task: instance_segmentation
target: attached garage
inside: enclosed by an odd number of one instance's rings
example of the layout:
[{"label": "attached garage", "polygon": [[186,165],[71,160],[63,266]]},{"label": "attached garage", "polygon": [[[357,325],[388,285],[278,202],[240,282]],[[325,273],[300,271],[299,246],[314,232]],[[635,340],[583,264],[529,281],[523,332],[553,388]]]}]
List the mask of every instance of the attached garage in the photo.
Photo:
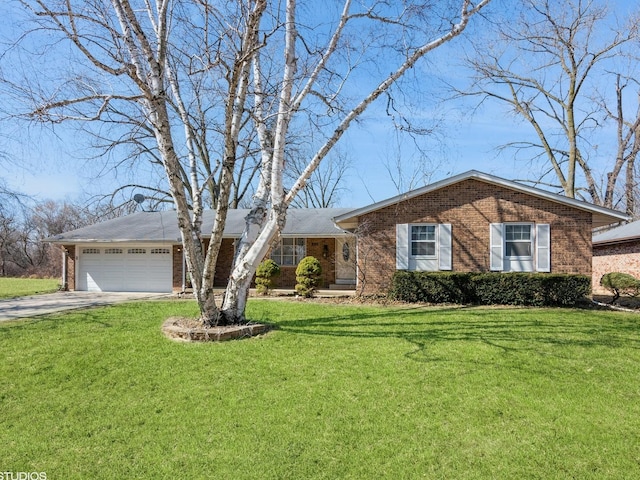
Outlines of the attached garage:
[{"label": "attached garage", "polygon": [[138,292],[172,292],[172,246],[144,245],[110,245],[90,244],[78,246],[77,279],[76,289],[81,291]]},{"label": "attached garage", "polygon": [[[69,290],[101,292],[148,292],[169,293],[183,291],[188,285],[189,274],[186,266],[176,212],[168,210],[153,212],[139,212],[98,223],[57,235],[46,240],[62,247],[62,285]],[[324,286],[338,283],[353,287],[355,275],[355,237],[336,228],[332,218],[352,210],[351,209],[291,209],[288,213],[288,221],[282,236],[290,242],[295,238],[297,247],[304,245],[305,254],[319,258],[322,264]],[[242,236],[249,209],[230,209],[227,216],[221,248],[215,268],[216,287],[225,286],[230,273],[235,251],[235,240]],[[279,286],[283,288],[292,288],[295,284],[295,265],[286,265]],[[202,232],[212,232],[216,211],[205,211],[203,215]],[[336,268],[336,252],[335,247],[337,238],[342,239],[339,245],[343,264]],[[348,246],[345,242],[347,238],[352,239]],[[338,272],[340,282],[335,281]],[[206,245],[207,236],[202,239]]]}]

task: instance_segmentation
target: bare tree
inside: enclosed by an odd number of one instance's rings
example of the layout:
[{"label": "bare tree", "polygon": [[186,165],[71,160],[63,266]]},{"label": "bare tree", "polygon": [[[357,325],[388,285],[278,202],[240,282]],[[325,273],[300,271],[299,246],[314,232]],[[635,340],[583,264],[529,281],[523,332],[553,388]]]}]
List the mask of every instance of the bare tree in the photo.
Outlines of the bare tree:
[{"label": "bare tree", "polygon": [[604,193],[600,188],[597,175],[593,170],[592,157],[597,154],[597,146],[591,141],[602,125],[601,107],[594,99],[597,85],[609,69],[615,68],[614,60],[638,34],[637,21],[629,22],[628,26],[610,30],[612,19],[605,4],[596,0],[573,0],[566,2],[555,2],[548,0],[528,0],[518,20],[499,22],[500,38],[491,49],[478,50],[468,62],[475,72],[475,81],[471,89],[459,93],[479,97],[484,100],[501,102],[534,130],[537,140],[513,140],[501,148],[512,148],[529,159],[540,160],[545,166],[544,175],[533,182],[557,186],[568,197],[580,196],[581,179],[584,179],[588,199],[597,204],[612,206],[614,189],[617,184],[622,165],[617,162],[608,170]]},{"label": "bare tree", "polygon": [[[636,212],[637,178],[639,178],[636,169],[636,160],[640,151],[640,91],[637,80],[630,78],[623,79],[621,75],[617,73],[616,77],[615,90],[616,94],[614,108],[609,108],[607,101],[601,101],[602,109],[606,112],[608,117],[614,121],[616,126],[616,137],[617,149],[612,169],[607,175],[603,205],[610,208],[619,208],[618,202],[623,203],[627,214],[635,216]],[[636,100],[635,111],[631,115],[625,112],[625,90],[630,83],[636,86],[632,96]],[[618,186],[618,179],[624,172],[623,190],[616,200],[616,190]]]},{"label": "bare tree", "polygon": [[[263,73],[260,52],[256,53],[253,64],[256,95],[255,119],[263,154],[261,178],[254,200],[254,206],[247,218],[247,226],[237,248],[236,257],[222,305],[223,316],[236,320],[243,319],[247,293],[251,278],[259,261],[265,256],[273,239],[278,236],[286,221],[286,210],[318,166],[350,126],[372,103],[401,79],[403,75],[428,53],[462,33],[471,18],[490,2],[482,0],[476,4],[463,0],[451,19],[452,11],[441,11],[443,22],[438,26],[428,23],[428,18],[436,13],[423,4],[410,6],[402,10],[397,17],[391,16],[386,3],[374,3],[372,7],[359,11],[352,11],[351,1],[347,0],[324,47],[310,50],[313,54],[302,62],[305,67],[300,81],[296,82],[298,63],[298,42],[308,48],[309,41],[302,42],[299,29],[303,24],[297,20],[296,0],[288,0],[285,7],[284,36],[284,73],[280,84],[275,127],[269,136],[264,104]],[[348,27],[357,27],[361,20],[366,20],[379,31],[389,26],[400,27],[392,43],[386,45],[392,52],[398,46],[397,38],[407,40],[396,60],[396,66],[389,69],[393,73],[381,75],[378,85],[358,98],[348,108],[338,104],[328,110],[341,112],[333,122],[329,122],[317,150],[302,173],[286,194],[283,188],[283,174],[287,133],[296,113],[302,111],[303,104],[319,92],[323,92],[322,101],[331,107],[342,91],[343,82],[352,72],[348,64],[345,73],[338,75],[331,66]],[[369,51],[379,55],[385,50],[377,50],[368,45]],[[383,35],[385,43],[391,38]]]},{"label": "bare tree", "polygon": [[17,241],[16,235],[17,223],[14,212],[10,211],[6,206],[6,202],[5,203],[0,204],[0,276],[12,276],[15,270],[12,270],[12,265],[14,265],[13,256],[13,249]]},{"label": "bare tree", "polygon": [[430,183],[433,175],[442,165],[441,161],[433,159],[429,153],[425,148],[418,144],[418,139],[413,138],[417,148],[414,153],[407,153],[403,147],[403,143],[400,137],[396,137],[396,146],[395,151],[389,154],[384,161],[384,167],[388,174],[388,177],[393,184],[398,194],[406,192]]},{"label": "bare tree", "polygon": [[[328,156],[314,172],[302,190],[292,201],[291,206],[298,208],[326,208],[335,207],[340,200],[341,195],[347,187],[347,175],[351,167],[351,162],[347,154],[335,150],[332,155]],[[286,180],[292,183],[296,181],[304,170],[307,164],[300,161],[306,157],[294,154],[287,162],[285,173]]]},{"label": "bare tree", "polygon": [[96,212],[91,212],[82,206],[65,201],[59,202],[49,200],[33,205],[25,200],[20,202],[4,203],[0,208],[0,276],[22,276],[55,277],[59,276],[61,272],[61,248],[42,241],[46,238],[91,224],[100,219]]},{"label": "bare tree", "polygon": [[[42,0],[23,0],[22,5],[32,12],[37,27],[32,33],[45,32],[71,44],[79,55],[74,66],[79,72],[67,72],[68,80],[61,85],[32,85],[26,89],[38,105],[30,112],[33,119],[48,122],[75,120],[86,122],[115,122],[134,128],[139,118],[145,118],[137,130],[148,130],[141,138],[153,137],[153,144],[145,151],[154,152],[165,173],[169,190],[177,211],[185,257],[203,319],[206,323],[215,323],[219,317],[213,293],[213,277],[232,189],[240,135],[247,122],[245,108],[252,55],[259,46],[258,32],[267,1],[229,2],[223,5],[175,0],[142,1],[114,0],[109,3],[91,0],[64,3]],[[204,108],[216,109],[222,134],[215,145],[221,162],[216,172],[212,169],[209,155],[213,152],[193,125],[202,120],[201,114]],[[215,192],[216,218],[207,251],[201,243],[201,225],[207,192]],[[198,91],[193,77],[211,78],[213,85],[206,95]]]},{"label": "bare tree", "polygon": [[[153,147],[163,168],[178,217],[185,257],[204,325],[243,322],[248,289],[255,270],[286,222],[286,210],[345,132],[374,101],[393,86],[425,55],[461,34],[471,20],[490,0],[427,3],[373,1],[367,5],[344,2],[307,2],[299,9],[296,1],[238,0],[231,2],[172,0],[113,0],[109,3],[96,0],[20,0],[32,13],[38,28],[77,51],[76,67],[85,75],[93,72],[93,82],[79,82],[77,76],[69,76],[67,83],[27,90],[37,102],[31,117],[43,121],[60,121],[76,117],[85,121],[101,121],[112,107],[141,111],[154,140]],[[234,175],[243,151],[252,152],[252,141],[242,142],[244,132],[257,141],[260,168],[256,170],[257,184],[222,304],[218,308],[213,293],[213,276],[233,188]],[[307,125],[312,152],[297,178],[285,191],[284,166],[289,148],[290,130]],[[204,203],[213,173],[205,164],[211,151],[217,152],[220,162],[213,193],[216,197],[216,217],[206,251],[200,241]],[[200,111],[217,108],[218,134],[212,143],[202,141],[193,125]],[[204,97],[189,79],[193,71],[212,82]],[[366,71],[372,88],[355,88],[362,66],[374,66]],[[374,68],[382,57],[386,67]]]}]

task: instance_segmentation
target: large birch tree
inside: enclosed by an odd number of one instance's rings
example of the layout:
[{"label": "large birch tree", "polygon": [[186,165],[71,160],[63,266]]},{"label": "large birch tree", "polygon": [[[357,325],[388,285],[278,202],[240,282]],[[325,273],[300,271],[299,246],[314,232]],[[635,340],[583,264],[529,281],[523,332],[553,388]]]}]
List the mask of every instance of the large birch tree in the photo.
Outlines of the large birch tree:
[{"label": "large birch tree", "polygon": [[[101,121],[114,105],[132,105],[143,113],[143,123],[152,132],[177,215],[187,265],[204,325],[243,323],[249,286],[255,270],[286,223],[287,209],[346,131],[384,93],[393,91],[406,73],[426,55],[460,35],[490,0],[453,0],[442,2],[344,1],[340,2],[245,0],[222,2],[197,0],[19,0],[30,11],[37,26],[33,33],[44,33],[72,48],[78,75],[67,77],[59,84],[27,89],[37,104],[30,110],[31,118],[52,122],[66,120]],[[213,292],[214,275],[240,150],[245,147],[243,132],[255,132],[259,160],[258,179],[242,238],[237,242],[235,261],[221,305],[217,304]],[[212,177],[203,173],[204,154],[193,125],[194,112],[208,101],[219,110],[221,129],[216,133],[221,167],[216,176],[216,218],[211,232],[202,232],[203,197]],[[285,172],[290,133],[293,129],[307,133],[309,156],[299,174],[285,190]],[[194,74],[215,78],[216,87],[204,99],[190,81]],[[203,233],[211,237],[205,248],[201,242]]]}]

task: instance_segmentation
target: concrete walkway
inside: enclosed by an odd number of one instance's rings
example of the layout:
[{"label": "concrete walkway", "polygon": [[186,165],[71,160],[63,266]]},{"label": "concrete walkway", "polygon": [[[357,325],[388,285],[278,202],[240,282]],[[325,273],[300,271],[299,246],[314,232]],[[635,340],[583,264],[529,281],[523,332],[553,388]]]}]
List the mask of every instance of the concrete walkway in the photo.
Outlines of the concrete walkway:
[{"label": "concrete walkway", "polygon": [[58,292],[56,293],[21,297],[0,300],[0,322],[32,317],[70,310],[87,308],[131,301],[161,298],[169,298],[172,294],[140,293],[90,292]]}]

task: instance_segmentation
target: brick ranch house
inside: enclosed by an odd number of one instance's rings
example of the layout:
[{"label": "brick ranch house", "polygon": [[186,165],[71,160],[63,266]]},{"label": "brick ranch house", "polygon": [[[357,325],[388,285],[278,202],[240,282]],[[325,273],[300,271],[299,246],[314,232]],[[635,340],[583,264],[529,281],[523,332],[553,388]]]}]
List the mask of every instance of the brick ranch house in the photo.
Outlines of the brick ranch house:
[{"label": "brick ranch house", "polygon": [[598,284],[604,274],[612,272],[626,273],[640,279],[640,220],[593,235],[593,263],[592,282],[594,294],[610,294]]},{"label": "brick ranch house", "polygon": [[513,272],[545,272],[592,275],[592,229],[626,220],[627,216],[618,212],[476,171],[470,171],[339,216],[334,219],[338,227],[357,233],[359,281],[365,280],[364,293],[374,293],[388,290],[394,271],[401,270],[481,272],[488,271]]},{"label": "brick ranch house", "polygon": [[[356,287],[364,294],[386,293],[395,270],[458,271],[521,271],[581,274],[592,276],[592,229],[628,219],[622,213],[472,170],[360,209],[290,209],[283,236],[269,255],[282,266],[283,273],[279,282],[280,288],[292,288],[295,283],[295,266],[304,255],[311,255],[321,260],[323,270],[323,287],[339,286]],[[180,243],[175,212],[141,212],[62,234],[47,240],[63,246],[65,251],[63,281],[69,290],[110,291],[179,291],[185,287],[187,277]],[[229,275],[235,240],[242,232],[246,210],[230,210],[216,272],[216,285],[224,286]],[[206,212],[203,232],[211,230],[213,212]]]}]

